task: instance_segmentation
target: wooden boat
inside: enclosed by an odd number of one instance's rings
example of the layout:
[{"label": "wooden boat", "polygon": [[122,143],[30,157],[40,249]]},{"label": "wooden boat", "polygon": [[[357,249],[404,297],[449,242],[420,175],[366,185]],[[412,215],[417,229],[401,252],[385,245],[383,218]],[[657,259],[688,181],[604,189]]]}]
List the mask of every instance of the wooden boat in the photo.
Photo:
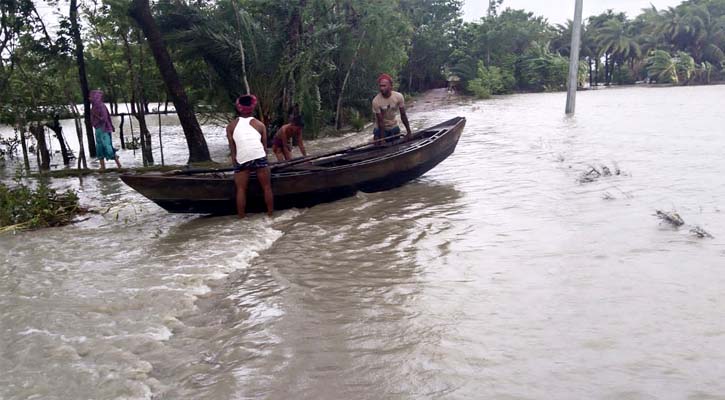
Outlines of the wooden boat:
[{"label": "wooden boat", "polygon": [[[323,156],[309,157],[284,163],[271,164],[275,209],[298,208],[308,207],[354,195],[357,191],[374,192],[395,188],[419,177],[447,158],[455,149],[466,122],[465,118],[458,117],[414,133],[410,139],[382,145],[368,144],[338,151]],[[169,212],[177,213],[230,214],[236,213],[233,173],[228,170],[179,171],[162,173],[125,174],[121,176],[122,181]],[[257,183],[256,177],[252,176],[249,183],[247,205],[247,212],[260,212],[265,210],[261,187]]]}]

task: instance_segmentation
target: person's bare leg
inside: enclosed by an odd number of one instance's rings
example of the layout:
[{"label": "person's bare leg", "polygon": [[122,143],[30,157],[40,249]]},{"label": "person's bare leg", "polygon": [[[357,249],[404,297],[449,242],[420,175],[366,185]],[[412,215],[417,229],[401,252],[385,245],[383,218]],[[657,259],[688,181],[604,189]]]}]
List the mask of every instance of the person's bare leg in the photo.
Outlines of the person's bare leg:
[{"label": "person's bare leg", "polygon": [[256,171],[259,183],[262,188],[264,195],[265,202],[267,209],[267,215],[272,216],[273,211],[274,207],[273,202],[274,201],[273,194],[271,187],[271,173],[269,167],[264,167],[266,168],[261,168]]},{"label": "person's bare leg", "polygon": [[246,195],[249,177],[249,170],[242,170],[244,171],[234,173],[234,178],[236,189],[236,203],[238,215],[240,219],[245,218],[246,200]]},{"label": "person's bare leg", "polygon": [[278,162],[284,161],[285,157],[283,152],[279,147],[275,146],[273,147],[273,151],[276,157]]},{"label": "person's bare leg", "polygon": [[292,154],[290,150],[291,149],[286,146],[283,148],[284,156],[285,160],[291,160],[292,158]]},{"label": "person's bare leg", "polygon": [[100,164],[100,170],[105,170],[105,159],[102,158],[99,160]]},{"label": "person's bare leg", "polygon": [[118,169],[121,169],[122,167],[120,163],[120,160],[118,154],[117,156],[116,154],[114,159]]}]

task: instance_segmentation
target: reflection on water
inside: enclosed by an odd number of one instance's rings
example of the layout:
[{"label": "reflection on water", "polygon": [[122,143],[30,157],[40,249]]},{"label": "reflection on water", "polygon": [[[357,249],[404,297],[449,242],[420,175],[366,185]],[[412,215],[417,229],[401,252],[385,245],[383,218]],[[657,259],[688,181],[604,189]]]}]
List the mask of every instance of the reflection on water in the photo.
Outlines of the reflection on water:
[{"label": "reflection on water", "polygon": [[[630,88],[579,93],[577,117],[563,118],[564,94],[518,95],[458,105],[412,116],[420,126],[462,114],[469,121],[456,153],[422,178],[397,190],[358,196],[308,209],[279,212],[273,219],[257,215],[245,220],[167,214],[110,176],[55,182],[80,191],[83,202],[105,211],[73,226],[0,237],[0,398],[117,398],[274,399],[485,398],[710,399],[725,392],[719,368],[725,361],[725,320],[721,317],[725,236],[722,126],[725,118],[717,106],[725,86],[663,89]],[[678,230],[658,223],[654,209],[678,210],[689,226]],[[581,184],[581,174],[603,165],[620,167],[622,173]],[[699,240],[688,232],[697,224],[714,234],[715,240]],[[359,141],[361,136],[314,143],[317,149]]]}]

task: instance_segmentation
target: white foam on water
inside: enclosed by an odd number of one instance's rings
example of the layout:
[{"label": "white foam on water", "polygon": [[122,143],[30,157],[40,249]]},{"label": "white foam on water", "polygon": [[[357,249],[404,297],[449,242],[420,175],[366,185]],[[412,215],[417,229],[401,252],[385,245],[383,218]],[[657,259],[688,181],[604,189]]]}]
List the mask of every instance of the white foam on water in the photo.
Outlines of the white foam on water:
[{"label": "white foam on water", "polygon": [[168,341],[173,335],[170,329],[165,326],[161,326],[151,330],[147,331],[146,336],[158,341]]}]

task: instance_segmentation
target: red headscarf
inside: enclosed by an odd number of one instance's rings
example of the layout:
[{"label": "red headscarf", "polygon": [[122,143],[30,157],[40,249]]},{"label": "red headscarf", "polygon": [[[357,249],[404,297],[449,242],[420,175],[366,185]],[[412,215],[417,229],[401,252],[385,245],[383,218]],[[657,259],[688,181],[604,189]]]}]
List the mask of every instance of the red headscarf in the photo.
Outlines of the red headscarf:
[{"label": "red headscarf", "polygon": [[385,73],[383,73],[377,78],[377,82],[379,85],[381,81],[384,80],[388,80],[391,84],[391,86],[393,82],[393,78],[389,75]]},{"label": "red headscarf", "polygon": [[[236,101],[235,106],[238,112],[242,114],[253,114],[257,104],[257,99],[255,95],[244,95],[239,97]],[[241,104],[239,100],[244,97],[249,97],[251,98],[250,105],[246,106]]]}]

